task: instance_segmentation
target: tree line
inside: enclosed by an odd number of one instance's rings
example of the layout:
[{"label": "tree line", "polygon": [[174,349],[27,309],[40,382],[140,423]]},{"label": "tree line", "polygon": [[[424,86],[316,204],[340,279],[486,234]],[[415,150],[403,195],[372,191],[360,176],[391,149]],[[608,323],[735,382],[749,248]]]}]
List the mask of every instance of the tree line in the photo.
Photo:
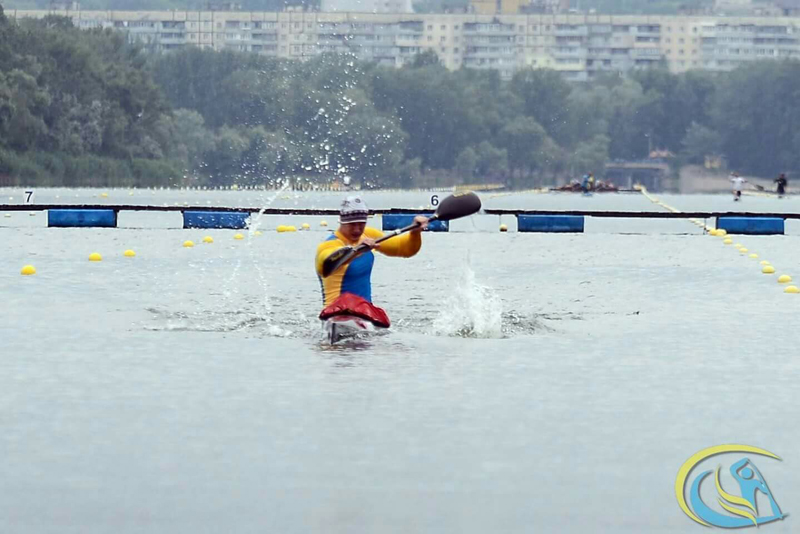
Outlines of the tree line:
[{"label": "tree line", "polygon": [[262,185],[289,178],[324,183],[349,174],[369,185],[400,187],[460,182],[500,182],[519,188],[545,186],[592,172],[601,177],[606,161],[646,159],[651,148],[670,151],[675,168],[717,155],[741,172],[764,176],[800,169],[800,133],[793,127],[800,112],[800,61],[761,61],[727,74],[692,71],[677,76],[661,68],[604,76],[586,84],[569,84],[556,71],[525,69],[506,82],[494,70],[446,70],[433,53],[419,54],[411,64],[398,69],[360,62],[346,55],[322,55],[300,63],[254,54],[189,48],[164,55],[150,55],[118,33],[107,30],[78,31],[68,19],[53,17],[13,25],[0,13],[0,184],[145,186],[156,185]]}]

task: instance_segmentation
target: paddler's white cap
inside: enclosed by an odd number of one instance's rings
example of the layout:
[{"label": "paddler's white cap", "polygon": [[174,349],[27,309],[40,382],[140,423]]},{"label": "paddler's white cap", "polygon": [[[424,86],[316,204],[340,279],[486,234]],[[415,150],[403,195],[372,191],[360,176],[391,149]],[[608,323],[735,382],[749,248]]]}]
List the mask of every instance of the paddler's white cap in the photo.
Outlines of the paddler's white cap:
[{"label": "paddler's white cap", "polygon": [[353,196],[349,196],[342,202],[340,212],[339,220],[340,224],[358,223],[367,222],[368,214],[368,209],[366,203],[362,200],[360,196],[355,195]]}]

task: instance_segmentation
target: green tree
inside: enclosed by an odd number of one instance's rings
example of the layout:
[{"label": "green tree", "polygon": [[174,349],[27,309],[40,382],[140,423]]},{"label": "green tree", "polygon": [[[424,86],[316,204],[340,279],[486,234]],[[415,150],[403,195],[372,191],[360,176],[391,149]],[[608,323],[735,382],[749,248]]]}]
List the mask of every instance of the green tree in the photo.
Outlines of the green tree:
[{"label": "green tree", "polygon": [[795,126],[800,119],[800,61],[765,61],[752,63],[734,71],[723,80],[717,92],[712,112],[714,129],[721,134],[723,151],[731,166],[745,172],[762,175],[773,175],[787,169],[800,169],[800,153],[797,149],[800,144],[800,136]]},{"label": "green tree", "polygon": [[518,117],[501,129],[498,136],[499,145],[508,151],[508,162],[511,169],[524,174],[529,174],[543,165],[543,154],[541,150],[548,139],[547,132],[533,117]]},{"label": "green tree", "polygon": [[568,137],[568,121],[569,99],[572,88],[559,72],[548,69],[535,69],[529,68],[518,71],[513,77],[510,83],[512,93],[519,97],[522,102],[524,114],[533,118],[544,127],[548,135],[561,144],[566,142]]},{"label": "green tree", "polygon": [[704,163],[706,156],[719,155],[722,144],[722,138],[719,133],[706,126],[693,122],[687,131],[686,135],[682,142],[683,148],[681,155],[688,163],[700,164]]},{"label": "green tree", "polygon": [[471,180],[474,176],[478,165],[478,156],[475,150],[471,147],[467,147],[461,151],[456,159],[455,168],[463,178]]}]

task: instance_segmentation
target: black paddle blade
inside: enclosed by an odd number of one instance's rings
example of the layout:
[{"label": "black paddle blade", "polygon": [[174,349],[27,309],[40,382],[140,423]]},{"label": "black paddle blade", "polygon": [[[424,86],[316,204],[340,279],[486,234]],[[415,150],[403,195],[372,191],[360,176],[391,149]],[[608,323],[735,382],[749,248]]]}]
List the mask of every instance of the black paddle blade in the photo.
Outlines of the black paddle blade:
[{"label": "black paddle blade", "polygon": [[351,258],[355,254],[355,250],[351,247],[343,247],[336,250],[325,259],[322,266],[322,276],[327,277],[334,272]]},{"label": "black paddle blade", "polygon": [[436,211],[436,217],[438,220],[447,221],[464,217],[471,215],[477,212],[481,209],[481,202],[479,198],[475,193],[471,192],[457,193],[446,198],[441,201]]}]

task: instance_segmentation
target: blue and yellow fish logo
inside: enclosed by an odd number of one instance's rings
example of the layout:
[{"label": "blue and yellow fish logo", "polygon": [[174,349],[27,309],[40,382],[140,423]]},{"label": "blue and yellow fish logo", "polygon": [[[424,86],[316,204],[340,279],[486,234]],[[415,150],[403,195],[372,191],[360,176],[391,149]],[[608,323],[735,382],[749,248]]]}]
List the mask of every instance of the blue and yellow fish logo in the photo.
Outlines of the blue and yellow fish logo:
[{"label": "blue and yellow fish logo", "polygon": [[[690,473],[699,463],[710,457],[725,453],[738,453],[753,454],[781,460],[777,455],[760,448],[746,445],[719,445],[699,451],[687,460],[680,468],[675,483],[675,492],[680,507],[691,519],[704,526],[714,526],[724,528],[737,528],[757,526],[782,519],[788,515],[782,513],[763,476],[753,462],[747,457],[742,458],[731,465],[730,472],[739,485],[740,495],[731,494],[724,490],[720,482],[720,466],[715,470],[708,470],[701,473],[693,480],[689,492],[689,503],[685,500],[686,483]],[[703,501],[700,495],[701,483],[713,473],[718,497],[717,501],[721,509],[733,515],[728,515],[714,510]],[[764,494],[771,507],[771,515],[759,515],[756,496],[758,492]]]}]

